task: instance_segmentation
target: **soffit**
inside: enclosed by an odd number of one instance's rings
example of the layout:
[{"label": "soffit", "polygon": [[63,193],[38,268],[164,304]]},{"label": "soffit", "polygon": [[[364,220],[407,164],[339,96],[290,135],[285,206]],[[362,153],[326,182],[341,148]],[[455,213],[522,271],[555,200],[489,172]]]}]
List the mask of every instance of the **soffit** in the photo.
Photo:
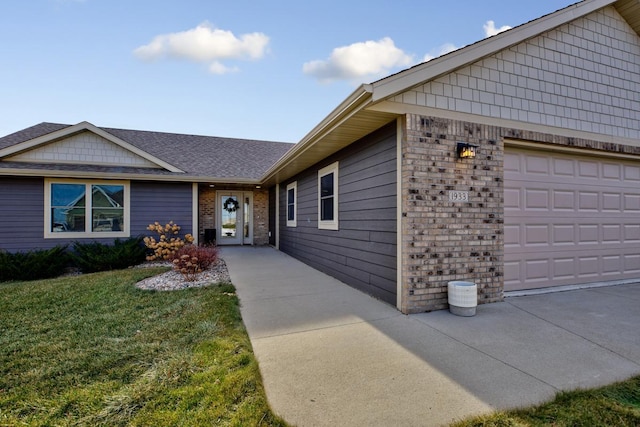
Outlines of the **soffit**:
[{"label": "soffit", "polygon": [[269,186],[283,182],[349,145],[397,118],[399,114],[362,109],[355,112],[314,139],[313,143],[308,143],[306,147],[301,147],[298,153],[293,153],[289,156],[285,155],[281,161],[264,176],[263,184]]},{"label": "soffit", "polygon": [[614,5],[619,14],[625,19],[638,35],[640,35],[640,0],[618,0]]}]

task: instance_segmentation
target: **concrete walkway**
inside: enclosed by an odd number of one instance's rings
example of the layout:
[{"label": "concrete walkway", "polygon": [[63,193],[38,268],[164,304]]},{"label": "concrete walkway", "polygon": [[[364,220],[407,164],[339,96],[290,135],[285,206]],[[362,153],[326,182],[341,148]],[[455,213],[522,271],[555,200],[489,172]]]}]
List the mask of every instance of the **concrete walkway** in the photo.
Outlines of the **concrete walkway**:
[{"label": "concrete walkway", "polygon": [[440,425],[495,409],[524,406],[551,399],[557,391],[597,386],[624,379],[640,373],[640,284],[610,287],[508,299],[504,302],[479,306],[477,316],[470,318],[458,317],[443,311],[408,316],[272,248],[225,247],[222,252],[241,301],[242,314],[260,367],[269,401],[274,411],[291,424],[299,426],[419,426]]}]

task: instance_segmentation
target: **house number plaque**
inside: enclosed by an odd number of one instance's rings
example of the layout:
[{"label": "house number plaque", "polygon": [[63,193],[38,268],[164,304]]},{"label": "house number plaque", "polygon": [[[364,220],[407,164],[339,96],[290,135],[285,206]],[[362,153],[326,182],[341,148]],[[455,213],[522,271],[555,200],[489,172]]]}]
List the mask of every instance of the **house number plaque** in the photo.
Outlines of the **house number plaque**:
[{"label": "house number plaque", "polygon": [[449,201],[452,202],[468,202],[469,198],[469,194],[468,191],[449,191]]}]

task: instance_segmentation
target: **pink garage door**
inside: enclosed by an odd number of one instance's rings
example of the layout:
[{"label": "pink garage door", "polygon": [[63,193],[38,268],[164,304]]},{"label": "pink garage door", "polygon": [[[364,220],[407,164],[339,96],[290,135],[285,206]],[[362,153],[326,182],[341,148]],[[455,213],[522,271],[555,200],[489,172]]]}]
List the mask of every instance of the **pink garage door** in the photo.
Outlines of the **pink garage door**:
[{"label": "pink garage door", "polygon": [[640,278],[640,162],[541,152],[507,147],[504,161],[505,267],[505,291],[636,278]]}]

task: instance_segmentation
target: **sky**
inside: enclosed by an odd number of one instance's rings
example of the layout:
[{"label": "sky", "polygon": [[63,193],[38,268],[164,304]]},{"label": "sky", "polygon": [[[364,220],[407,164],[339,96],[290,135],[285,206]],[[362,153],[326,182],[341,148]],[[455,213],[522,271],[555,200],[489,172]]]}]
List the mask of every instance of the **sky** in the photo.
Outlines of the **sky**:
[{"label": "sky", "polygon": [[0,137],[42,122],[74,124],[87,120],[95,126],[289,142],[298,142],[361,84],[368,83],[575,3],[571,0],[457,0],[453,1],[411,0],[250,0],[0,0]]}]

